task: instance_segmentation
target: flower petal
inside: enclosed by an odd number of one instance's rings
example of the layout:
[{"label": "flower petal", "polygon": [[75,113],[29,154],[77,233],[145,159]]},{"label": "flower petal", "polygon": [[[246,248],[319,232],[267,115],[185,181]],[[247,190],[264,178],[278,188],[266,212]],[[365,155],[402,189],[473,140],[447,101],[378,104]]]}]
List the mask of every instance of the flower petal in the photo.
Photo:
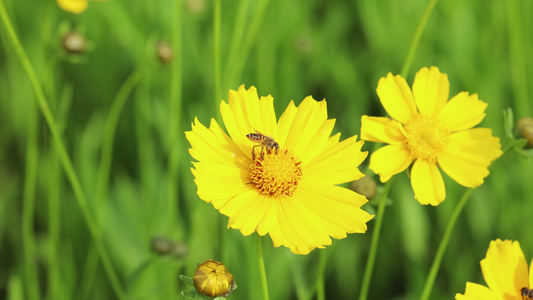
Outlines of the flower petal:
[{"label": "flower petal", "polygon": [[228,223],[228,227],[239,229],[244,236],[247,236],[255,232],[259,224],[268,210],[270,199],[264,195],[263,197],[259,197],[253,201],[248,202],[233,214],[230,217]]},{"label": "flower petal", "polygon": [[487,168],[494,159],[502,155],[502,153],[498,138],[492,136],[491,130],[486,128],[475,128],[468,130],[454,133],[449,136],[445,152],[439,154],[438,159],[439,165],[445,173],[461,185],[468,187],[476,187],[481,185],[489,172]]},{"label": "flower petal", "polygon": [[445,198],[446,193],[443,178],[435,163],[431,163],[424,160],[418,160],[414,162],[411,172],[411,184],[416,198],[421,204],[425,205],[430,204],[435,206],[441,203]]},{"label": "flower petal", "polygon": [[221,165],[199,162],[201,163],[194,163],[195,168],[191,170],[195,178],[195,182],[198,188],[197,192],[200,198],[208,203],[213,202],[214,207],[218,209],[230,199],[253,188],[245,183],[250,181],[249,174],[238,168]]},{"label": "flower petal", "polygon": [[392,118],[402,123],[408,122],[417,112],[412,93],[405,79],[399,75],[393,76],[390,72],[386,77],[382,77],[378,82],[377,93],[384,108]]},{"label": "flower petal", "polygon": [[484,278],[489,288],[498,295],[510,297],[514,297],[520,300],[520,290],[524,287],[528,287],[528,266],[518,241],[503,240],[498,239],[491,242],[485,258],[481,262],[481,267]]},{"label": "flower petal", "polygon": [[301,158],[306,150],[312,142],[318,131],[322,128],[323,124],[327,119],[327,110],[325,101],[318,102],[310,96],[305,98],[299,106],[293,121],[286,141],[283,147],[292,150],[295,156]]},{"label": "flower petal", "polygon": [[468,92],[461,92],[452,98],[443,108],[438,117],[445,124],[446,128],[452,132],[471,128],[479,124],[485,118],[485,110],[488,104],[478,99],[478,95],[476,94],[469,95]]},{"label": "flower petal", "polygon": [[292,124],[297,112],[298,112],[298,108],[295,106],[293,101],[291,101],[288,106],[283,113],[278,122],[277,127],[278,133],[278,137],[277,141],[282,148],[286,143],[287,137],[289,134]]},{"label": "flower petal", "polygon": [[338,239],[345,238],[347,233],[359,233],[367,231],[366,223],[374,216],[359,208],[368,201],[366,198],[348,189],[332,185],[301,182],[300,186],[294,196],[300,198],[302,202],[306,204],[308,208],[316,214],[317,218],[317,222],[320,222],[330,236]]},{"label": "flower petal", "polygon": [[371,117],[364,115],[361,119],[361,139],[374,142],[378,142],[390,144],[398,144],[402,143],[406,139],[402,131],[402,126],[399,122],[386,117]]},{"label": "flower petal", "polygon": [[389,180],[392,176],[405,170],[412,162],[412,158],[409,151],[406,147],[401,144],[396,145],[388,145],[381,148],[375,151],[372,155],[370,159],[370,163],[369,167],[372,171],[380,176],[381,182],[385,182]]},{"label": "flower petal", "polygon": [[86,0],[57,0],[58,5],[64,10],[67,11],[74,13],[79,14],[86,10],[88,6],[88,1]]},{"label": "flower petal", "polygon": [[356,180],[364,176],[357,168],[366,157],[368,152],[360,152],[363,143],[362,141],[356,142],[356,135],[354,137],[347,139],[322,153],[306,165],[304,163],[303,175],[302,179],[309,182],[333,184],[334,185]]},{"label": "flower petal", "polygon": [[464,295],[460,294],[456,294],[455,299],[458,300],[499,300],[503,299],[501,295],[497,295],[485,286],[474,283],[468,282],[467,281]]},{"label": "flower petal", "polygon": [[420,114],[430,116],[437,115],[444,106],[448,100],[449,94],[449,83],[447,75],[440,72],[438,68],[432,67],[429,69],[425,67],[419,70],[416,75],[413,85],[413,94],[418,110]]}]

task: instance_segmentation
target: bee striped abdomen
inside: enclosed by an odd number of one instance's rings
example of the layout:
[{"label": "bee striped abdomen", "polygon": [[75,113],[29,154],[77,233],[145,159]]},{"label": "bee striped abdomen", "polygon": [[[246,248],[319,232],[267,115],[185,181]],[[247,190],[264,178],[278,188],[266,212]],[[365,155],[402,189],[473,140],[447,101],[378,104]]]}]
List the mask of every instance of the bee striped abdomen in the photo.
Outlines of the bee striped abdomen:
[{"label": "bee striped abdomen", "polygon": [[256,133],[250,133],[245,136],[250,140],[254,142],[261,143],[263,141],[264,137],[263,135]]}]

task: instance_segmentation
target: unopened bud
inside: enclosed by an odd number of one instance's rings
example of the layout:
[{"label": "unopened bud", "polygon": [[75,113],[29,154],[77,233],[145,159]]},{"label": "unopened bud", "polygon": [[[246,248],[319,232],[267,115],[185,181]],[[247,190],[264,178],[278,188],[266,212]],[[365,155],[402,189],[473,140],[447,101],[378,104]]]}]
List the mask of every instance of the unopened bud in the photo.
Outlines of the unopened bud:
[{"label": "unopened bud", "polygon": [[519,135],[519,136],[527,140],[527,144],[526,147],[529,148],[533,148],[533,119],[528,117],[524,117],[524,118],[519,119],[516,124],[516,127],[518,131]]},{"label": "unopened bud", "polygon": [[374,198],[376,194],[377,186],[376,182],[373,177],[369,176],[364,176],[358,180],[354,181],[350,184],[350,188],[357,193],[362,195],[369,199],[369,200]]},{"label": "unopened bud", "polygon": [[193,278],[194,286],[198,292],[211,297],[228,296],[232,292],[235,287],[235,282],[233,276],[222,263],[212,260],[208,260],[199,265]]},{"label": "unopened bud", "polygon": [[159,59],[161,63],[168,63],[172,60],[173,56],[173,52],[171,47],[168,43],[164,41],[160,41],[157,45],[157,54]]},{"label": "unopened bud", "polygon": [[64,50],[69,53],[74,54],[82,54],[86,51],[87,45],[85,37],[81,34],[75,31],[70,31],[63,35],[62,40],[62,45]]}]

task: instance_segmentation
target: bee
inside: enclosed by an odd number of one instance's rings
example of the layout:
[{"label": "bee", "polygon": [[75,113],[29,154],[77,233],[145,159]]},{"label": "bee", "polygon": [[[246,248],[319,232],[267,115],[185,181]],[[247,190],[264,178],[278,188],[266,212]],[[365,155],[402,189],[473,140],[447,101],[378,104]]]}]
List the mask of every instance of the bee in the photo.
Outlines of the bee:
[{"label": "bee", "polygon": [[533,299],[533,289],[530,289],[526,287],[525,287],[521,289],[521,295],[523,300],[529,300]]},{"label": "bee", "polygon": [[263,153],[266,148],[266,151],[274,149],[275,153],[277,154],[279,150],[279,146],[277,142],[271,137],[263,134],[256,130],[255,129],[256,133],[250,133],[246,135],[247,138],[252,141],[258,143],[258,145],[253,146],[252,149],[252,160],[255,160],[255,148],[261,146],[260,155],[260,157],[264,160]]}]

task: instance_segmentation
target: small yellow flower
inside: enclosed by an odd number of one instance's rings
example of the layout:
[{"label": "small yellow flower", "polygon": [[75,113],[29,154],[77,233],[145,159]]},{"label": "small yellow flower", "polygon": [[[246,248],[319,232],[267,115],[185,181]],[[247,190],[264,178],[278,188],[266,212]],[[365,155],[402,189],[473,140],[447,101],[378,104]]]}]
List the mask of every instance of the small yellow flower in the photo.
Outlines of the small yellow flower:
[{"label": "small yellow flower", "polygon": [[473,128],[483,120],[487,104],[479,100],[477,94],[470,95],[466,92],[461,92],[448,101],[449,93],[449,82],[446,74],[441,73],[437,67],[421,69],[416,75],[412,90],[401,76],[394,76],[390,73],[378,82],[377,93],[384,108],[391,118],[362,116],[361,139],[389,144],[377,150],[371,157],[369,168],[379,175],[382,182],[388,181],[392,176],[405,170],[412,164],[410,176],[416,199],[422,204],[439,205],[445,198],[444,181],[437,165],[450,177],[463,186],[473,188],[482,184],[484,179],[489,173],[487,168],[493,160],[502,154],[499,139],[492,136],[492,130],[485,128]]},{"label": "small yellow flower", "polygon": [[491,241],[490,245],[485,258],[480,262],[483,275],[488,287],[474,283],[466,282],[466,289],[464,294],[456,294],[455,299],[460,300],[517,300],[532,299],[525,296],[530,293],[533,286],[533,261],[528,274],[528,265],[518,241],[514,241],[497,239],[496,241]]},{"label": "small yellow flower", "polygon": [[193,278],[193,282],[196,289],[199,293],[212,297],[226,296],[233,291],[235,284],[233,276],[222,263],[210,259],[199,265]]},{"label": "small yellow flower", "polygon": [[[277,122],[271,95],[259,98],[254,86],[247,90],[242,85],[237,91],[229,90],[229,104],[223,101],[220,106],[222,118],[229,135],[212,118],[209,130],[196,119],[192,125],[192,130],[185,134],[191,145],[190,153],[196,161],[192,170],[200,199],[210,203],[223,214],[229,217],[228,227],[238,229],[246,236],[256,232],[261,235],[269,234],[276,248],[281,245],[288,247],[295,254],[306,254],[316,248],[321,248],[332,243],[330,237],[341,239],[346,237],[346,233],[362,233],[367,230],[366,223],[373,217],[359,208],[368,201],[362,196],[350,190],[336,185],[358,179],[364,176],[357,168],[368,153],[360,151],[363,141],[356,142],[355,136],[339,142],[340,134],[330,136],[336,120],[327,118],[326,101],[317,102],[310,95],[297,107],[291,102]],[[279,146],[274,149],[256,147],[254,160],[252,150],[257,143],[248,139],[246,135],[257,131],[271,137]]]},{"label": "small yellow flower", "polygon": [[[88,6],[88,0],[57,0],[58,5],[64,10],[67,11],[74,13],[79,14],[86,10]],[[93,0],[96,1],[107,1],[105,0]]]}]

